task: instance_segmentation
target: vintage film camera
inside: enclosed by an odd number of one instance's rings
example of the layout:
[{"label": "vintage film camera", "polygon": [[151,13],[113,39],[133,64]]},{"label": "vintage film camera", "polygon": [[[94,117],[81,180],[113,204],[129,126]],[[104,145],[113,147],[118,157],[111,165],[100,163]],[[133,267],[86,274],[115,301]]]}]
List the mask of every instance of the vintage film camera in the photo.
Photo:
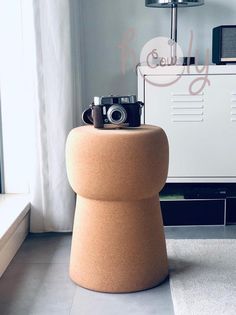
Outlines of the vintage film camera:
[{"label": "vintage film camera", "polygon": [[141,118],[141,110],[144,104],[138,101],[135,95],[125,96],[114,96],[112,95],[110,96],[94,97],[94,102],[90,105],[89,109],[85,110],[82,115],[83,123],[89,124],[93,124],[95,128],[113,127],[139,127]]}]

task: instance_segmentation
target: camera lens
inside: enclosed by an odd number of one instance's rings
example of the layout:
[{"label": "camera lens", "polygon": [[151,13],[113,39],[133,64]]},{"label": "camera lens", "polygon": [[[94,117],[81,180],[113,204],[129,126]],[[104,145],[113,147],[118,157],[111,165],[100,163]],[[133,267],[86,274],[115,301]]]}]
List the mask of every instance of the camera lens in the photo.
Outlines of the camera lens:
[{"label": "camera lens", "polygon": [[111,116],[113,117],[111,118],[115,121],[119,121],[120,120],[122,115],[121,114],[119,111],[114,111]]},{"label": "camera lens", "polygon": [[113,105],[108,109],[107,116],[108,120],[113,124],[119,125],[120,124],[124,123],[127,119],[127,113],[123,106],[117,105]]}]

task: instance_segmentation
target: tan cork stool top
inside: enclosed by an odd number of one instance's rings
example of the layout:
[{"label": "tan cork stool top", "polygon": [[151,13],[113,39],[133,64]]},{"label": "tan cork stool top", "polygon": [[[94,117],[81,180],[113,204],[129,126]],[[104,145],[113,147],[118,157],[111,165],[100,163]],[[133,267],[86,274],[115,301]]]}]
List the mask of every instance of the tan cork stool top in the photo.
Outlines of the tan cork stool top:
[{"label": "tan cork stool top", "polygon": [[160,284],[168,274],[168,267],[162,219],[158,194],[164,185],[167,177],[168,167],[168,142],[165,132],[159,127],[144,125],[139,128],[110,130],[104,129],[96,129],[92,126],[86,126],[73,129],[68,136],[66,148],[66,158],[68,178],[73,189],[77,194],[77,202],[73,233],[70,266],[70,275],[73,281],[85,288],[105,292],[129,292],[147,289]]}]

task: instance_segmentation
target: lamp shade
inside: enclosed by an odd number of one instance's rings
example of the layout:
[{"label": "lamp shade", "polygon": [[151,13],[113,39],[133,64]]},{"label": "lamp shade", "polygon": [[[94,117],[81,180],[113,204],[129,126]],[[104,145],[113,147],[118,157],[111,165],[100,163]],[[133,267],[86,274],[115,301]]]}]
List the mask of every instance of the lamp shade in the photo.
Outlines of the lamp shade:
[{"label": "lamp shade", "polygon": [[146,0],[146,7],[147,7],[166,8],[175,6],[182,7],[188,7],[199,6],[204,4],[204,0]]}]

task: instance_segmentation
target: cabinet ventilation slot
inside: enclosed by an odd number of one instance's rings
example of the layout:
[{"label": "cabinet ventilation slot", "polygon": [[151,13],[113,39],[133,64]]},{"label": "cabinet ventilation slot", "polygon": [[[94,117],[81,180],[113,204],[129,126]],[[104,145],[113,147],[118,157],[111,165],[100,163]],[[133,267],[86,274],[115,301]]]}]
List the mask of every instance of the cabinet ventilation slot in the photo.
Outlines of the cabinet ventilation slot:
[{"label": "cabinet ventilation slot", "polygon": [[[197,116],[195,117],[178,117],[172,118],[172,122],[203,122],[203,117],[199,117]],[[235,120],[236,122],[236,119]]]},{"label": "cabinet ventilation slot", "polygon": [[188,102],[189,103],[193,103],[204,102],[204,98],[203,93],[196,95],[187,94],[181,93],[172,93],[171,96],[171,102],[182,103]]},{"label": "cabinet ventilation slot", "polygon": [[[235,102],[236,104],[236,100],[234,97],[232,100],[231,98],[231,102],[234,104],[231,104],[231,120],[232,122],[236,122],[236,106]],[[236,96],[236,92],[234,92],[231,94]]]},{"label": "cabinet ventilation slot", "polygon": [[171,106],[171,118],[172,122],[203,122],[204,120],[204,104],[191,104],[188,100],[188,104],[176,104]]},{"label": "cabinet ventilation slot", "polygon": [[182,116],[180,115],[187,116],[203,116],[203,112],[197,113],[190,113],[192,112],[187,113],[183,113],[179,112],[181,113],[172,113],[172,116]]},{"label": "cabinet ventilation slot", "polygon": [[171,101],[173,105],[171,105],[171,118],[172,122],[203,122],[204,120],[204,92],[202,92],[196,95],[193,95],[186,92],[175,92],[171,93]]},{"label": "cabinet ventilation slot", "polygon": [[[195,95],[184,92],[176,93],[175,94],[174,92],[170,94],[173,96],[188,96],[195,97],[204,95],[204,92],[199,93]],[[234,94],[231,95],[236,95],[236,93]]]},{"label": "cabinet ventilation slot", "polygon": [[198,103],[202,102],[200,103],[204,102],[204,99],[203,98],[199,99],[189,99],[191,98],[187,99],[173,99],[172,97],[171,101],[177,103],[187,103],[185,102],[190,103]]},{"label": "cabinet ventilation slot", "polygon": [[232,122],[236,122],[236,105],[231,105],[231,120]]},{"label": "cabinet ventilation slot", "polygon": [[202,109],[205,107],[202,105],[192,105],[194,106],[188,105],[177,105],[170,107],[173,109],[190,109],[188,110],[195,109]]},{"label": "cabinet ventilation slot", "polygon": [[188,111],[184,112],[180,111],[180,112],[171,112],[172,122],[202,122],[204,119],[204,112],[202,111],[198,112]]}]

